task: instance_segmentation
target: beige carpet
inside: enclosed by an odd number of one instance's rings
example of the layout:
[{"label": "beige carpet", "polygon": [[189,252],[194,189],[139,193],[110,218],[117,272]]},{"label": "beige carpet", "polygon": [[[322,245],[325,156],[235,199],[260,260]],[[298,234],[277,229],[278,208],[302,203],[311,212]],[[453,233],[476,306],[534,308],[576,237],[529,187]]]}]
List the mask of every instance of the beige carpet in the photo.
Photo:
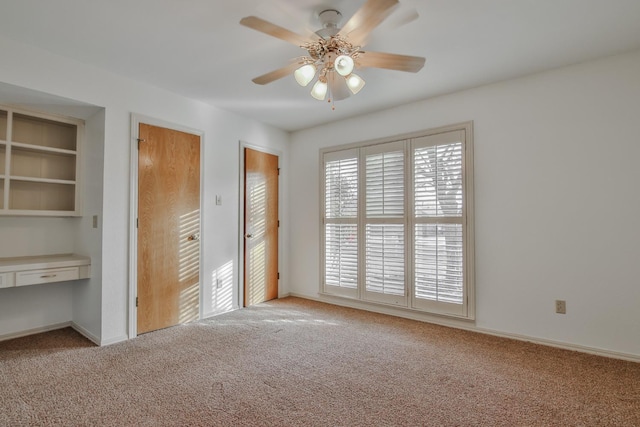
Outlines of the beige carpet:
[{"label": "beige carpet", "polygon": [[98,349],[70,328],[0,343],[0,426],[417,426],[640,426],[640,364],[615,360],[472,333],[293,298],[288,298],[233,312],[212,319],[150,333],[124,343]]}]

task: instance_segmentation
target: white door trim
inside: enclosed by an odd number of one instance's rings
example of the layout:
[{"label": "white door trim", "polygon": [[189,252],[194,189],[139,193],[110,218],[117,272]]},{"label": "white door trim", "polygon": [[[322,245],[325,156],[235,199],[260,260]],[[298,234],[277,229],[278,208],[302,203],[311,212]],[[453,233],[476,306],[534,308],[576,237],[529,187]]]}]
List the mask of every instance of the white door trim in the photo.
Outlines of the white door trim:
[{"label": "white door trim", "polygon": [[201,237],[199,243],[200,260],[199,275],[200,300],[199,305],[199,318],[203,317],[203,251],[205,236],[203,225],[204,205],[203,201],[204,189],[204,141],[205,135],[202,131],[140,114],[131,113],[130,146],[130,199],[129,242],[129,265],[128,338],[131,339],[137,336],[137,310],[136,306],[137,286],[137,228],[138,206],[138,149],[139,127],[141,123],[196,135],[200,137],[200,233]]},{"label": "white door trim", "polygon": [[[244,238],[245,232],[244,228],[245,198],[245,181],[244,177],[245,173],[244,150],[246,148],[277,156],[278,160],[278,168],[281,169],[282,165],[282,151],[251,144],[241,140],[239,142],[240,175],[239,180],[239,196],[238,239],[238,289],[236,303],[238,308],[243,308],[244,294],[244,268],[245,264],[244,253]],[[282,236],[281,227],[278,230],[278,271],[282,273]],[[282,181],[279,175],[278,184],[278,220],[280,220],[282,213]],[[279,278],[278,283],[278,298],[282,296],[281,281]]]}]

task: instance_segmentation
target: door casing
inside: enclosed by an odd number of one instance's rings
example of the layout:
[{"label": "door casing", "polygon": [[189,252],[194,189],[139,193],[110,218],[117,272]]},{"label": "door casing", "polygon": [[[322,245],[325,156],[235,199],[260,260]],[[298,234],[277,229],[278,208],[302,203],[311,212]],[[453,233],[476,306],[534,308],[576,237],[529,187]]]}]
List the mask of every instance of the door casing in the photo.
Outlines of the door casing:
[{"label": "door casing", "polygon": [[138,196],[138,148],[139,126],[142,123],[193,134],[199,136],[200,142],[200,231],[199,250],[200,254],[199,279],[200,298],[199,305],[199,317],[202,318],[203,312],[203,260],[202,255],[205,238],[205,232],[202,218],[204,218],[204,190],[203,186],[204,156],[204,132],[147,116],[136,114],[131,115],[130,145],[131,151],[130,162],[130,216],[129,239],[129,280],[128,323],[128,339],[137,337],[137,316],[136,299],[138,275],[137,270],[138,259],[137,254],[138,243],[137,238]]}]

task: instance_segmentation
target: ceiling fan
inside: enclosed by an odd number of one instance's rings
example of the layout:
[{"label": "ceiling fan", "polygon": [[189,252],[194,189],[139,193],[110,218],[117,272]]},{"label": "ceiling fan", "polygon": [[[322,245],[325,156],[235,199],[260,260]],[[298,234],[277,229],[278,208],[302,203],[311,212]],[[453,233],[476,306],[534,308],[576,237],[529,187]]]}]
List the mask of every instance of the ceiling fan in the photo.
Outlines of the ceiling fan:
[{"label": "ceiling fan", "polygon": [[301,86],[306,86],[317,77],[310,94],[316,99],[323,100],[329,95],[329,102],[344,99],[359,92],[365,84],[363,78],[353,72],[355,68],[372,67],[416,73],[423,68],[426,58],[420,57],[368,51],[362,50],[370,33],[390,15],[399,4],[399,0],[367,0],[361,8],[340,28],[338,27],[342,16],[338,10],[328,9],[319,13],[319,19],[323,27],[308,37],[296,33],[257,17],[249,16],[242,19],[239,24],[296,45],[306,50],[307,55],[293,59],[288,65],[255,78],[251,81],[257,84],[265,85],[293,73],[296,80]]}]

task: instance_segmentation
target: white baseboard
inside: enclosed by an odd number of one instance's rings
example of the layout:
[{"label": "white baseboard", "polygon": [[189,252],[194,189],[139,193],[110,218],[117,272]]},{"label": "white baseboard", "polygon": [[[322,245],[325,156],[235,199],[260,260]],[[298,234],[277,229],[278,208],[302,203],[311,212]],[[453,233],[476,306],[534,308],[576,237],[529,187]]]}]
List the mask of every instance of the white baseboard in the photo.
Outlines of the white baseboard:
[{"label": "white baseboard", "polygon": [[97,345],[100,345],[100,339],[95,336],[85,329],[73,322],[63,322],[61,323],[53,324],[8,334],[0,335],[0,341],[2,341],[43,333],[65,328],[70,327]]},{"label": "white baseboard", "polygon": [[382,305],[370,304],[366,302],[322,295],[318,297],[294,293],[290,293],[286,296],[296,297],[340,306],[352,308],[405,318],[479,333],[533,343],[568,350],[611,358],[618,359],[640,363],[640,355],[619,352],[540,338],[477,327],[471,323],[466,321],[459,321],[442,318],[424,313],[407,312]]},{"label": "white baseboard", "polygon": [[204,320],[218,316],[238,310],[239,308],[234,306],[231,309],[225,310],[214,311],[206,313],[203,313],[202,318],[198,320]]},{"label": "white baseboard", "polygon": [[114,337],[100,341],[98,345],[103,346],[105,346],[115,344],[121,342],[126,341],[130,338],[126,335],[122,335],[120,336]]},{"label": "white baseboard", "polygon": [[77,332],[82,335],[86,338],[91,341],[95,344],[99,346],[100,346],[100,338],[97,337],[87,330],[74,322],[71,322],[70,326]]},{"label": "white baseboard", "polygon": [[3,341],[22,337],[51,331],[71,326],[71,322],[63,322],[61,323],[53,324],[30,329],[12,333],[0,335],[0,341]]},{"label": "white baseboard", "polygon": [[640,356],[632,354],[619,352],[580,345],[551,340],[535,337],[531,337],[524,335],[509,333],[505,333],[489,329],[481,328],[470,329],[468,330],[490,335],[538,344],[573,351],[611,358],[640,363]]}]

